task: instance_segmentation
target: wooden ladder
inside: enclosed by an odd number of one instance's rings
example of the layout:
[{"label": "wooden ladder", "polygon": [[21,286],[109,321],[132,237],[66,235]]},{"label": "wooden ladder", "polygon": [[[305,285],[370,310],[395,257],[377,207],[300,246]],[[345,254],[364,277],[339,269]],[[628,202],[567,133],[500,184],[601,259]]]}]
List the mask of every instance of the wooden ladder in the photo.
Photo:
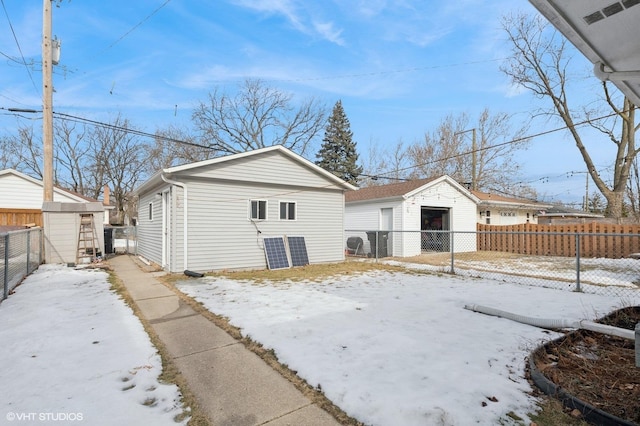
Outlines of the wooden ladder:
[{"label": "wooden ladder", "polygon": [[[95,227],[93,214],[80,214],[80,225],[78,239],[76,259],[76,264],[87,263],[91,263],[102,254],[98,252],[99,243]],[[88,258],[88,262],[84,261]]]}]

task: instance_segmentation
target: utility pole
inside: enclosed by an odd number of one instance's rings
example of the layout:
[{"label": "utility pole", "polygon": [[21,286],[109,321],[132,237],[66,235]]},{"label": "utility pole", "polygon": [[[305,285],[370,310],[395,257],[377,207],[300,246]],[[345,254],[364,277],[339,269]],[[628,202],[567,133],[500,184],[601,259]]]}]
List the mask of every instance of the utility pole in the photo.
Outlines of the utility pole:
[{"label": "utility pole", "polygon": [[53,75],[52,50],[52,0],[43,0],[43,26],[42,49],[43,103],[43,144],[44,158],[43,171],[44,201],[53,201],[53,113],[52,108],[53,100],[52,73]]}]

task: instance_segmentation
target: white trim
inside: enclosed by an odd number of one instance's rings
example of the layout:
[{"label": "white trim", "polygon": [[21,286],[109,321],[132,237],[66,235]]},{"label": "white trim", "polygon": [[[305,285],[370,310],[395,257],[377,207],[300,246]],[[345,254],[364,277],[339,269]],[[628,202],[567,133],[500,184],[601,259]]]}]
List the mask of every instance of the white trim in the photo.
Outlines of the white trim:
[{"label": "white trim", "polygon": [[[269,204],[267,199],[257,198],[249,198],[248,215],[248,220],[254,222],[263,222],[268,220],[268,208]],[[253,205],[254,201],[258,203],[256,212],[258,217],[253,218]],[[260,211],[261,213],[260,204],[262,202],[264,202],[264,218],[260,218]]]},{"label": "white trim", "polygon": [[170,176],[175,173],[186,171],[205,166],[217,164],[274,151],[277,151],[310,169],[314,172],[320,174],[321,176],[346,190],[357,190],[358,188],[341,179],[281,145],[275,145],[254,150],[225,156],[169,168],[163,169],[155,174],[133,192],[138,194],[153,186],[166,176]]},{"label": "white trim", "polygon": [[[284,200],[279,200],[278,203],[278,217],[280,221],[286,221],[290,222],[297,221],[298,219],[298,204],[296,201]],[[294,217],[293,219],[286,217],[287,218],[282,218],[281,215],[281,204],[284,204],[282,203],[287,204],[287,215],[288,217],[288,213],[289,209],[288,208],[290,204],[294,204]]]},{"label": "white trim", "polygon": [[183,189],[183,195],[184,199],[183,204],[183,265],[185,270],[189,269],[188,268],[188,188],[186,183],[176,181],[168,179],[167,177],[161,174],[160,176],[163,181],[169,184],[178,186]]}]

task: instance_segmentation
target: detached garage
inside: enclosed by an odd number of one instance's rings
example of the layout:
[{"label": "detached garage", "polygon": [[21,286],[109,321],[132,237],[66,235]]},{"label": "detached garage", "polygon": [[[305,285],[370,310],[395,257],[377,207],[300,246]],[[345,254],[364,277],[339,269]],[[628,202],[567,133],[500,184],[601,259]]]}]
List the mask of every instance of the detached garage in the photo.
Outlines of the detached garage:
[{"label": "detached garage", "polygon": [[[347,240],[347,250],[358,253],[381,257],[388,256],[406,257],[415,256],[427,251],[444,252],[450,251],[452,245],[455,252],[475,251],[475,234],[456,234],[445,231],[476,231],[477,198],[453,179],[446,175],[438,178],[416,180],[405,182],[364,188],[346,194],[345,211]],[[351,247],[355,242],[362,241],[363,248]],[[460,243],[456,244],[458,238]]]},{"label": "detached garage", "polygon": [[295,266],[296,259],[303,263],[326,263],[344,260],[344,193],[357,189],[351,185],[280,145],[161,170],[135,191],[138,198],[138,255],[172,272],[194,271],[201,272],[229,269],[259,269]]}]

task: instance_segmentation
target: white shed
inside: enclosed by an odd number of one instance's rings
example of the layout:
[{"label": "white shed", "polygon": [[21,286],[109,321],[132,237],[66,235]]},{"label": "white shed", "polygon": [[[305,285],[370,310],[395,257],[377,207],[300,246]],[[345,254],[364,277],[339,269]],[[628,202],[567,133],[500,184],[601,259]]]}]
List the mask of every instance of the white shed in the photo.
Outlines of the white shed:
[{"label": "white shed", "polygon": [[[374,255],[405,257],[416,256],[425,251],[450,251],[452,245],[455,252],[475,251],[476,209],[478,199],[465,188],[447,175],[438,178],[423,179],[364,188],[346,194],[345,212],[347,237],[353,239],[360,238],[364,245],[363,252]],[[470,234],[452,233],[447,231],[468,231]],[[371,231],[390,231],[375,234]],[[383,247],[382,253],[380,249],[381,243]]]},{"label": "white shed", "polygon": [[276,145],[256,150],[166,169],[157,173],[134,192],[138,197],[137,246],[139,255],[171,272],[193,271],[202,272],[229,269],[263,269],[268,266],[264,249],[264,240],[268,237],[304,237],[309,263],[326,263],[344,260],[344,195],[356,188],[282,146]]}]

